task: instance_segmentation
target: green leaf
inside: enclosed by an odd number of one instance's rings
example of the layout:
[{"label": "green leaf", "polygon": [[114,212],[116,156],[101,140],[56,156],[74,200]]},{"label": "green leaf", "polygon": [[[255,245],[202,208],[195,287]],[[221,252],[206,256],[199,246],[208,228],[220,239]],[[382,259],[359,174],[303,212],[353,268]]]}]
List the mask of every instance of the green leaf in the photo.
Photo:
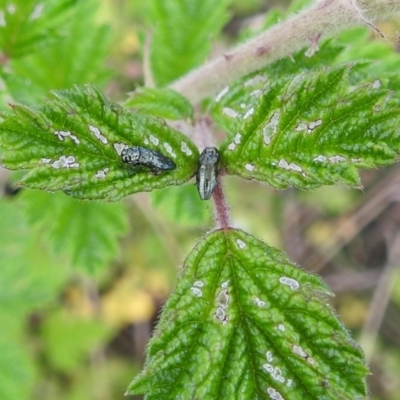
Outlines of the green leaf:
[{"label": "green leaf", "polygon": [[303,49],[297,52],[291,57],[286,57],[271,64],[265,71],[270,76],[276,76],[294,74],[299,74],[299,73],[325,67],[325,66],[334,64],[336,60],[344,50],[344,47],[335,43],[331,40],[327,40],[322,43],[319,43],[317,48],[314,51],[311,46],[305,49]]},{"label": "green leaf", "polygon": [[3,111],[10,100],[11,99],[7,89],[5,86],[5,83],[0,74],[0,111]]},{"label": "green leaf", "polygon": [[53,314],[45,320],[41,329],[41,333],[44,341],[46,358],[56,369],[67,374],[73,372],[74,369],[78,368],[80,363],[89,356],[89,352],[110,339],[110,329],[99,321],[74,317],[74,316],[61,311]]},{"label": "green leaf", "polygon": [[235,399],[288,399],[292,400],[343,399],[363,399],[366,395],[365,377],[367,373],[362,352],[327,304],[325,297],[330,291],[319,278],[305,272],[290,262],[286,255],[241,231],[235,230],[219,230],[207,235],[190,254],[186,261],[176,289],[167,302],[155,334],[148,345],[145,371],[133,381],[128,390],[129,394],[146,393],[146,399]]},{"label": "green leaf", "polygon": [[392,93],[384,87],[386,79],[358,83],[355,87],[348,84],[349,66],[341,66],[301,74],[296,76],[271,79],[264,75],[263,80],[256,89],[249,94],[245,83],[240,87],[226,90],[215,101],[214,114],[218,112],[225,128],[229,132],[229,136],[221,145],[222,162],[228,174],[235,174],[245,178],[264,181],[276,188],[284,188],[290,186],[306,189],[314,188],[324,184],[344,183],[353,186],[361,186],[357,168],[370,168],[395,162],[400,151],[400,108],[396,93]]},{"label": "green leaf", "polygon": [[97,1],[88,0],[78,4],[74,11],[74,16],[63,23],[62,28],[63,34],[42,48],[21,58],[11,59],[9,67],[2,74],[6,86],[13,97],[14,101],[26,104],[34,104],[39,102],[50,90],[70,88],[75,84],[82,84],[93,83],[97,85],[104,85],[110,74],[105,65],[105,60],[110,52],[111,32],[107,26],[99,25],[96,19]]},{"label": "green leaf", "polygon": [[197,227],[200,225],[210,223],[211,211],[210,205],[200,199],[197,189],[194,185],[186,185],[175,188],[170,188],[170,187],[155,191],[151,193],[152,205],[157,208],[164,218],[167,218],[173,222],[188,226],[193,226]]},{"label": "green leaf", "polygon": [[122,204],[113,204],[89,202],[82,202],[66,196],[61,193],[54,194],[36,191],[29,191],[24,193],[21,199],[24,210],[32,226],[40,226],[43,240],[59,258],[68,261],[75,269],[83,269],[89,272],[97,271],[108,265],[110,261],[116,258],[120,247],[119,240],[127,231],[127,212]]},{"label": "green leaf", "polygon": [[[14,114],[8,114],[0,125],[0,144],[7,149],[1,157],[1,162],[6,168],[31,170],[22,180],[22,185],[50,191],[61,190],[72,196],[83,199],[101,199],[115,201],[129,194],[141,191],[148,191],[170,185],[180,185],[192,177],[197,167],[198,150],[192,142],[183,134],[171,128],[162,120],[148,116],[130,112],[105,97],[97,88],[88,87],[54,92],[54,98],[45,105],[35,108],[19,105],[13,105]],[[154,150],[166,156],[176,164],[176,169],[155,175],[145,167],[134,167],[122,162],[121,151],[130,146],[139,146]]]},{"label": "green leaf", "polygon": [[0,198],[1,241],[0,246],[0,258],[1,262],[0,275],[0,325],[1,329],[0,338],[0,399],[17,400],[29,398],[32,393],[32,387],[34,383],[34,368],[33,361],[29,354],[29,349],[25,340],[27,315],[55,299],[65,281],[65,270],[53,264],[44,250],[40,245],[34,232],[30,229],[18,203],[12,203]]},{"label": "green leaf", "polygon": [[[313,0],[294,0],[285,8],[278,4],[277,3],[277,7],[274,6],[269,9],[267,13],[263,24],[259,27],[255,24],[257,28],[255,30],[251,23],[250,26],[245,28],[240,34],[240,41],[246,40],[254,36],[258,33],[260,33],[283,21],[287,19],[294,14],[297,13],[308,5]],[[235,0],[241,2],[243,0]]]},{"label": "green leaf", "polygon": [[130,95],[130,98],[123,104],[127,107],[131,107],[140,112],[150,115],[172,120],[177,120],[181,119],[192,118],[193,114],[193,109],[189,101],[183,96],[171,89],[165,88],[161,89],[155,88],[148,88],[144,87],[138,89]]},{"label": "green leaf", "polygon": [[148,24],[152,29],[152,35],[150,59],[153,77],[158,86],[164,86],[202,63],[210,52],[211,46],[210,39],[218,33],[227,18],[227,8],[230,0],[204,0],[200,1],[184,0],[148,0]]},{"label": "green leaf", "polygon": [[63,24],[74,17],[76,0],[46,0],[46,2],[35,0],[0,0],[0,49],[7,57],[12,58],[20,57],[36,51],[40,48],[42,48],[55,40],[58,36],[63,34]]},{"label": "green leaf", "polygon": [[8,328],[5,333],[6,322],[0,315],[0,323],[2,328],[2,332],[0,336],[0,350],[1,354],[0,361],[0,399],[14,400],[27,399],[31,397],[35,377],[33,360],[29,356],[27,350],[23,345],[23,338],[21,332],[10,332]]},{"label": "green leaf", "polygon": [[275,80],[286,75],[296,75],[325,67],[329,63],[333,64],[344,48],[339,45],[333,44],[330,39],[321,44],[319,50],[311,56],[307,54],[307,50],[303,49],[291,56],[279,60],[264,69],[248,75],[238,80],[229,87],[225,87],[215,98],[209,105],[213,118],[224,130],[230,133],[235,132],[239,129],[240,118],[236,118],[245,113],[245,109],[258,100],[265,90],[265,86],[269,80]]},{"label": "green leaf", "polygon": [[37,236],[30,229],[26,219],[20,209],[20,204],[0,200],[0,214],[2,238],[0,246],[0,258],[1,262],[0,275],[0,315],[8,314],[14,317],[17,323],[23,323],[18,318],[51,300],[56,293],[63,279],[64,275],[59,268],[55,268],[52,261],[38,243]]},{"label": "green leaf", "polygon": [[343,51],[338,58],[336,62],[340,63],[352,61],[367,60],[371,61],[368,70],[369,74],[374,75],[377,79],[387,73],[393,73],[397,76],[396,72],[397,68],[400,63],[400,56],[399,52],[395,51],[390,41],[382,40],[377,35],[373,37],[369,28],[365,27],[357,27],[345,31],[341,33],[337,40],[343,47]]}]

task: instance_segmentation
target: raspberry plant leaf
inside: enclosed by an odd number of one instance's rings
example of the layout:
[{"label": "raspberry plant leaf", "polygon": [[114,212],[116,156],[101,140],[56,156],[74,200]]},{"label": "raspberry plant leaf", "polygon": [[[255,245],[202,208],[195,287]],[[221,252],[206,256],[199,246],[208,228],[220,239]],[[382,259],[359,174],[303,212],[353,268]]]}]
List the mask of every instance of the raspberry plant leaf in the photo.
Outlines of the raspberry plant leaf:
[{"label": "raspberry plant leaf", "polygon": [[187,99],[172,89],[164,88],[161,89],[157,88],[148,88],[144,87],[136,90],[125,103],[125,107],[131,107],[140,112],[154,116],[172,120],[176,120],[190,118],[193,116],[193,107]]},{"label": "raspberry plant leaf", "polygon": [[169,1],[161,0],[147,0],[148,10],[148,25],[152,30],[150,56],[152,74],[157,86],[164,86],[201,64],[205,60],[211,49],[210,37],[217,34],[224,24],[227,18],[227,8],[230,2],[229,0],[204,0],[200,1],[184,0]]},{"label": "raspberry plant leaf", "polygon": [[[43,106],[36,108],[19,105],[13,105],[13,113],[5,115],[0,127],[0,145],[7,149],[0,155],[0,161],[6,168],[30,170],[20,181],[23,186],[51,191],[61,190],[74,197],[85,199],[100,199],[115,201],[129,194],[141,191],[149,191],[171,185],[179,185],[192,177],[197,167],[198,150],[192,142],[183,134],[169,127],[163,120],[142,114],[132,113],[106,98],[98,89],[89,86],[53,92],[54,98]],[[176,169],[155,174],[145,166],[132,166],[122,161],[121,151],[133,146],[138,146],[157,151],[172,160],[176,164]]]},{"label": "raspberry plant leaf", "polygon": [[197,399],[289,399],[293,400],[314,399],[363,399],[366,395],[365,377],[367,373],[362,352],[326,302],[329,290],[320,279],[298,268],[280,251],[241,231],[233,230],[216,230],[207,235],[188,256],[176,289],[167,302],[155,333],[147,348],[147,361],[144,371],[133,381],[128,390],[129,394],[145,394],[147,399],[174,399],[178,398]]},{"label": "raspberry plant leaf", "polygon": [[219,113],[219,122],[229,133],[228,138],[221,144],[222,162],[228,174],[235,174],[247,179],[254,179],[266,182],[276,188],[285,188],[289,186],[305,189],[310,189],[326,184],[343,183],[354,187],[361,186],[357,168],[371,168],[395,162],[400,151],[400,108],[398,95],[384,86],[389,80],[374,80],[350,85],[348,81],[351,66],[339,66],[288,77],[271,79],[266,75],[256,75],[243,84],[233,88],[232,92],[227,88],[217,96],[214,102],[214,114]]},{"label": "raspberry plant leaf", "polygon": [[37,0],[0,0],[0,50],[10,58],[22,57],[48,45],[52,42],[56,41],[58,36],[62,35],[64,24],[75,17],[77,0],[48,0],[45,2]]},{"label": "raspberry plant leaf", "polygon": [[10,58],[10,65],[0,70],[5,85],[15,102],[26,104],[37,104],[45,97],[50,90],[70,88],[74,85],[93,83],[101,87],[110,79],[111,71],[106,68],[105,60],[111,51],[111,31],[108,26],[99,24],[97,9],[100,3],[95,0],[86,0],[75,7],[73,16],[62,22],[62,35],[55,36],[52,41],[42,48],[35,52],[31,52],[23,57]]},{"label": "raspberry plant leaf", "polygon": [[62,193],[51,193],[35,190],[30,190],[22,193],[21,198],[21,203],[31,227],[35,229],[44,242],[56,256],[62,259],[75,269],[81,269],[93,274],[107,266],[118,255],[119,243],[120,238],[127,232],[127,212],[124,206],[120,203],[90,202],[83,202],[67,196]]}]

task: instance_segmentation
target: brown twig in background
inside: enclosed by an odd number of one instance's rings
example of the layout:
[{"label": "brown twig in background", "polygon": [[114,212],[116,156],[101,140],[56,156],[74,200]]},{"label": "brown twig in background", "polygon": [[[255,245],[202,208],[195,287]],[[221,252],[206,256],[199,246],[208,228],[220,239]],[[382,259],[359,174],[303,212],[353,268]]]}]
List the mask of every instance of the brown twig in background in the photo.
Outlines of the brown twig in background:
[{"label": "brown twig in background", "polygon": [[152,39],[153,35],[152,30],[149,30],[146,36],[146,37],[143,50],[143,68],[144,82],[146,87],[154,88],[155,86],[154,78],[153,78],[151,66],[150,52]]},{"label": "brown twig in background", "polygon": [[335,229],[332,229],[332,235],[328,242],[320,249],[312,254],[302,265],[310,271],[319,271],[348,243],[366,226],[386,209],[392,202],[400,200],[400,173],[398,168],[395,168],[392,173],[375,186],[362,200],[362,204],[355,205],[353,212],[349,215],[341,217],[336,223]]},{"label": "brown twig in background", "polygon": [[386,264],[384,267],[371,301],[368,314],[364,324],[359,342],[363,348],[367,364],[371,361],[374,351],[377,336],[388,305],[395,281],[395,277],[398,272],[398,269],[400,265],[400,231],[398,231],[398,227],[395,227],[397,234],[393,234],[393,228],[391,232],[386,232],[386,239],[388,250],[388,259]]},{"label": "brown twig in background", "polygon": [[317,0],[309,7],[285,21],[281,22],[261,34],[194,70],[171,84],[170,87],[188,98],[194,105],[198,105],[205,98],[212,96],[235,80],[243,76],[256,71],[279,59],[289,56],[293,53],[310,44],[315,38],[331,36],[335,33],[354,26],[366,25],[380,32],[373,24],[381,21],[400,12],[400,1],[386,0]]}]

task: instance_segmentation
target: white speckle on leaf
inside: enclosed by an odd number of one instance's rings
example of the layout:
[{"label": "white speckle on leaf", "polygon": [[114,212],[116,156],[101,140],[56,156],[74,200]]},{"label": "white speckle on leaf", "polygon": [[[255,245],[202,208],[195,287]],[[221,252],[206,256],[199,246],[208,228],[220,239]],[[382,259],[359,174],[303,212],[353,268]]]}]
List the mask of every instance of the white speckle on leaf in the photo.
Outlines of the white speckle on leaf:
[{"label": "white speckle on leaf", "polygon": [[0,27],[4,27],[6,26],[6,22],[4,12],[3,10],[0,10]]},{"label": "white speckle on leaf", "polygon": [[244,103],[240,103],[240,108],[244,109],[248,107],[248,105]]},{"label": "white speckle on leaf", "polygon": [[55,130],[54,133],[58,138],[58,139],[62,141],[65,139],[63,138],[70,137],[76,144],[80,144],[80,140],[74,135],[72,135],[70,131],[66,131],[58,130],[60,131]]},{"label": "white speckle on leaf", "polygon": [[273,373],[271,374],[272,378],[279,382],[283,383],[285,382],[285,378],[282,375],[282,374],[281,370],[277,367],[275,367]]},{"label": "white speckle on leaf", "polygon": [[229,283],[229,279],[228,281],[226,281],[221,284],[221,288],[227,288]]},{"label": "white speckle on leaf", "polygon": [[151,143],[153,143],[156,147],[159,143],[159,139],[156,137],[152,135],[150,135],[149,139]]},{"label": "white speckle on leaf", "polygon": [[318,155],[318,156],[314,158],[314,161],[319,162],[324,162],[328,159],[326,157],[322,155]]},{"label": "white speckle on leaf", "polygon": [[341,162],[346,161],[346,158],[342,156],[338,155],[334,156],[332,156],[328,158],[331,163],[334,164]]},{"label": "white speckle on leaf", "polygon": [[232,142],[232,143],[229,144],[228,149],[229,150],[233,151],[234,150],[236,149],[236,144]]},{"label": "white speckle on leaf", "polygon": [[304,351],[301,347],[297,345],[293,345],[292,348],[293,352],[299,356],[305,359],[310,365],[314,365],[315,364],[315,360],[311,357],[310,357],[308,353]]},{"label": "white speckle on leaf", "polygon": [[43,164],[49,164],[51,161],[51,159],[46,158],[42,158],[41,160]]},{"label": "white speckle on leaf", "polygon": [[89,129],[92,134],[99,140],[104,144],[107,144],[108,142],[107,138],[104,136],[102,134],[99,128],[96,127],[92,125],[89,125]]},{"label": "white speckle on leaf", "polygon": [[241,240],[242,239],[237,239],[236,241],[238,246],[240,249],[244,249],[246,247],[246,243]]},{"label": "white speckle on leaf", "polygon": [[244,114],[243,119],[247,119],[248,118],[252,115],[253,115],[254,111],[254,108],[253,107],[251,108]]},{"label": "white speckle on leaf", "polygon": [[74,135],[71,134],[70,137],[76,144],[80,144],[80,140]]},{"label": "white speckle on leaf", "polygon": [[285,326],[283,324],[279,324],[277,327],[277,329],[283,332],[285,331]]},{"label": "white speckle on leaf", "polygon": [[308,133],[311,133],[312,129],[313,131],[314,129],[322,124],[322,120],[320,119],[317,120],[309,123],[308,127],[309,129],[308,128]]},{"label": "white speckle on leaf", "polygon": [[284,159],[280,159],[278,163],[278,166],[281,168],[289,170],[290,168],[288,162]]},{"label": "white speckle on leaf", "polygon": [[263,93],[262,90],[258,89],[253,90],[251,93],[250,91],[250,96],[255,97],[260,97],[262,94]]},{"label": "white speckle on leaf", "polygon": [[280,277],[279,279],[280,283],[281,283],[288,286],[293,290],[297,290],[300,286],[298,281],[294,279],[287,277]]},{"label": "white speckle on leaf", "polygon": [[41,14],[42,15],[45,5],[44,7],[44,3],[38,3],[34,8],[32,12],[29,17],[30,20],[34,20],[40,18]]},{"label": "white speckle on leaf", "polygon": [[76,160],[74,156],[62,156],[51,164],[50,164],[54,169],[67,168],[78,168],[79,166],[79,164],[75,162]]},{"label": "white speckle on leaf", "polygon": [[234,143],[236,144],[240,144],[242,136],[240,133],[237,133],[234,138]]},{"label": "white speckle on leaf", "polygon": [[269,79],[268,78],[266,75],[258,74],[260,75],[255,75],[255,76],[249,79],[244,83],[244,87],[254,86],[265,82]]},{"label": "white speckle on leaf", "polygon": [[291,380],[293,379],[288,379],[287,382],[287,387],[290,387],[291,386],[293,381]]},{"label": "white speckle on leaf", "polygon": [[362,158],[351,158],[351,162],[358,163],[362,161]]},{"label": "white speckle on leaf", "polygon": [[144,140],[144,144],[147,145],[149,144],[149,141],[146,137]]},{"label": "white speckle on leaf", "polygon": [[255,167],[254,165],[248,163],[246,164],[245,165],[245,169],[251,172],[254,171]]},{"label": "white speckle on leaf", "polygon": [[227,116],[233,118],[237,118],[240,114],[236,111],[230,108],[226,107],[225,106],[222,110],[222,113]]},{"label": "white speckle on leaf", "polygon": [[195,287],[191,287],[192,292],[198,297],[202,297],[203,293],[202,292],[199,288]]},{"label": "white speckle on leaf", "polygon": [[181,142],[181,151],[187,155],[187,156],[191,156],[192,155],[192,151],[191,150],[187,145],[185,142]]},{"label": "white speckle on leaf", "polygon": [[266,353],[266,357],[268,362],[272,362],[274,357],[273,356],[272,352],[271,351],[267,351]]},{"label": "white speckle on leaf", "polygon": [[113,146],[118,155],[120,156],[123,150],[129,147],[129,146],[123,143],[114,143]]},{"label": "white speckle on leaf", "polygon": [[285,382],[285,378],[282,375],[282,374],[281,370],[277,367],[273,367],[272,365],[268,364],[264,364],[263,367],[266,371],[270,373],[272,378],[277,381],[283,383]]},{"label": "white speckle on leaf", "polygon": [[60,141],[63,141],[65,137],[69,136],[71,134],[70,131],[65,131],[59,130],[61,131],[56,130],[55,132],[54,130],[54,135],[56,135]]},{"label": "white speckle on leaf", "polygon": [[228,307],[230,298],[228,294],[228,289],[224,289],[220,291],[217,296],[217,304],[224,309],[225,309]]},{"label": "white speckle on leaf", "polygon": [[268,123],[265,124],[262,131],[264,142],[267,146],[270,144],[272,139],[276,133],[280,118],[280,113],[278,112],[274,112],[270,119]]},{"label": "white speckle on leaf", "polygon": [[95,175],[96,178],[105,179],[107,175],[108,171],[109,173],[109,168],[104,168],[104,169],[97,171]]},{"label": "white speckle on leaf", "polygon": [[165,149],[166,149],[166,151],[172,156],[170,157],[176,158],[176,154],[173,150],[170,144],[166,142],[166,143],[163,144]]},{"label": "white speckle on leaf", "polygon": [[289,165],[289,169],[299,172],[302,172],[303,171],[301,167],[298,165],[294,163],[290,163]]},{"label": "white speckle on leaf", "polygon": [[263,367],[267,372],[272,373],[274,369],[274,367],[270,364],[263,364]]},{"label": "white speckle on leaf", "polygon": [[381,81],[378,79],[377,79],[373,81],[372,86],[373,89],[379,89],[381,86]]},{"label": "white speckle on leaf", "polygon": [[265,306],[266,302],[265,304],[265,301],[260,300],[257,296],[255,299],[255,303],[256,303],[258,307],[262,307]]},{"label": "white speckle on leaf", "polygon": [[319,120],[314,121],[309,123],[309,130],[313,130],[315,127],[319,126],[322,122],[323,121],[319,119]]},{"label": "white speckle on leaf", "polygon": [[14,14],[15,13],[17,8],[15,4],[10,3],[7,7],[7,11],[11,14]]},{"label": "white speckle on leaf", "polygon": [[314,365],[315,364],[315,360],[311,357],[309,357],[308,356],[307,361],[310,365]]},{"label": "white speckle on leaf", "polygon": [[307,124],[303,122],[300,122],[295,129],[295,130],[299,132],[307,129]]},{"label": "white speckle on leaf", "polygon": [[221,307],[217,307],[216,312],[213,314],[214,318],[215,318],[221,322],[225,325],[229,320],[229,316],[226,314],[225,310]]},{"label": "white speckle on leaf", "polygon": [[215,102],[218,103],[222,98],[224,96],[229,92],[229,86],[227,86],[221,90],[217,95],[215,98]]},{"label": "white speckle on leaf", "polygon": [[74,156],[68,156],[67,159],[67,163],[68,161],[69,168],[78,168],[79,166],[79,164],[75,162],[76,160]]},{"label": "white speckle on leaf", "polygon": [[[226,313],[226,311],[229,305],[230,300],[230,296],[229,296],[227,287],[224,287],[224,286],[225,281],[221,286],[223,287],[218,293],[216,298],[217,306],[215,313],[213,314],[214,318],[215,318],[224,324],[228,323],[229,317]],[[227,286],[228,281],[226,281],[226,286]]]},{"label": "white speckle on leaf", "polygon": [[273,388],[272,387],[268,387],[267,392],[269,395],[271,400],[285,400],[280,393]]},{"label": "white speckle on leaf", "polygon": [[320,119],[316,120],[309,123],[301,122],[296,126],[295,131],[299,132],[307,130],[307,131],[310,135],[314,129],[322,124],[322,120]]},{"label": "white speckle on leaf", "polygon": [[194,287],[203,287],[204,285],[205,284],[201,281],[195,281],[193,284]]},{"label": "white speckle on leaf", "polygon": [[290,164],[284,159],[280,159],[278,163],[278,166],[286,170],[291,170],[299,172],[301,172],[303,171],[301,167],[298,165],[294,163],[290,163]]},{"label": "white speckle on leaf", "polygon": [[292,348],[293,352],[301,357],[306,358],[308,355],[301,347],[297,345],[293,345]]}]

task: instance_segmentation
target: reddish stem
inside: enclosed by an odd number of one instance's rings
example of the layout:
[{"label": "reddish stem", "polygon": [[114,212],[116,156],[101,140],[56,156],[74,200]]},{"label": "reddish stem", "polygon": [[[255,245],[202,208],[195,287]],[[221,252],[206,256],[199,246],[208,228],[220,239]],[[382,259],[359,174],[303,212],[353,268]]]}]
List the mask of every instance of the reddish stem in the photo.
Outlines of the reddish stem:
[{"label": "reddish stem", "polygon": [[213,197],[215,213],[215,217],[217,224],[220,229],[226,229],[230,228],[229,213],[229,208],[226,202],[224,192],[222,186],[221,178],[218,176],[218,184],[215,189],[213,193]]}]

